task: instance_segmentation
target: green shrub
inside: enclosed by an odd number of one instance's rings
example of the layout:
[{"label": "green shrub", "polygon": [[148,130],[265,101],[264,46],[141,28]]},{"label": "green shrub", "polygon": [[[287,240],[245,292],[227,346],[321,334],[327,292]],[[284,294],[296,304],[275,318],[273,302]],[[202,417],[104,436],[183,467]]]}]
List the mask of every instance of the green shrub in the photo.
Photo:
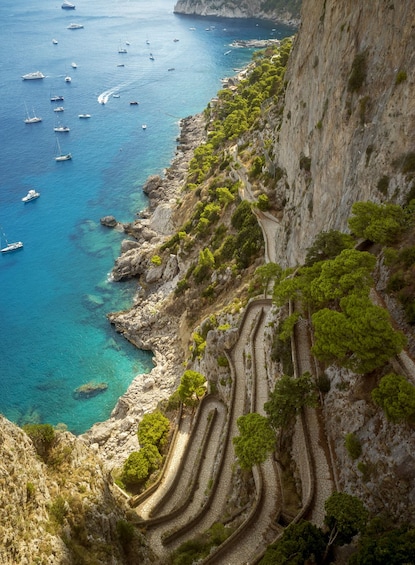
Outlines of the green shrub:
[{"label": "green shrub", "polygon": [[374,402],[384,410],[386,417],[389,421],[397,423],[410,420],[412,421],[415,417],[415,386],[410,383],[404,376],[391,373],[384,376],[380,381],[379,385],[372,392],[372,398]]},{"label": "green shrub", "polygon": [[329,392],[331,387],[331,383],[330,379],[326,373],[322,373],[317,379],[317,387],[320,392],[324,394],[328,393]]},{"label": "green shrub", "polygon": [[159,255],[154,255],[151,259],[151,263],[155,266],[160,266],[162,263],[162,261]]},{"label": "green shrub", "polygon": [[25,424],[22,429],[29,436],[32,441],[39,456],[45,459],[47,456],[51,446],[55,437],[55,432],[53,426],[49,424]]},{"label": "green shrub", "polygon": [[170,420],[159,411],[155,411],[144,415],[138,426],[137,434],[140,446],[151,445],[155,446],[157,449],[161,449],[166,443],[170,427]]},{"label": "green shrub", "polygon": [[403,70],[399,70],[396,76],[395,83],[395,85],[398,85],[407,80],[407,72]]},{"label": "green shrub", "polygon": [[354,433],[348,433],[345,437],[345,446],[348,453],[350,457],[354,460],[359,458],[362,452],[362,448],[361,443]]},{"label": "green shrub", "polygon": [[63,525],[65,518],[67,514],[67,505],[64,498],[62,496],[58,496],[49,507],[49,514],[52,520],[54,520],[58,525]]},{"label": "green shrub", "polygon": [[28,501],[34,498],[36,488],[35,490],[35,488],[34,484],[31,482],[27,482],[26,485],[26,496]]},{"label": "green shrub", "polygon": [[270,205],[269,198],[266,194],[263,194],[259,195],[257,202],[258,209],[262,211],[266,211],[270,209]]},{"label": "green shrub", "polygon": [[227,357],[225,356],[218,356],[217,358],[217,362],[219,367],[229,367],[229,362]]},{"label": "green shrub", "polygon": [[390,180],[389,176],[385,175],[383,175],[379,180],[377,184],[377,187],[380,192],[384,195],[386,196],[390,181]]},{"label": "green shrub", "polygon": [[116,524],[116,529],[118,537],[123,548],[125,550],[127,549],[134,537],[135,529],[133,524],[125,520],[118,520]]},{"label": "green shrub", "polygon": [[348,90],[351,92],[357,92],[362,86],[366,78],[367,68],[366,54],[362,52],[356,55],[354,60],[352,64],[351,72],[348,81]]}]

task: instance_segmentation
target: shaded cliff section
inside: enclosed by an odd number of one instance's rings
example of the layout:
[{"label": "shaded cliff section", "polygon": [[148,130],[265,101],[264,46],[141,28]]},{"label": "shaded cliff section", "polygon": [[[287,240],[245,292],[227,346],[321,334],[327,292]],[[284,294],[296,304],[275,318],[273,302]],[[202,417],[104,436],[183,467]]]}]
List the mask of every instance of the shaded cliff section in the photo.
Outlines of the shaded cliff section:
[{"label": "shaded cliff section", "polygon": [[264,152],[280,178],[276,184],[274,198],[282,203],[279,213],[280,227],[277,231],[278,261],[283,265],[294,265],[303,262],[307,248],[319,232],[334,229],[345,231],[352,204],[357,201],[393,202],[404,203],[414,186],[414,172],[411,167],[411,157],[415,149],[415,7],[413,0],[398,2],[383,0],[374,3],[363,0],[303,0],[301,25],[295,40],[286,75],[287,84],[283,109],[279,111],[271,104],[263,112],[263,131],[255,133],[252,141],[259,153]]},{"label": "shaded cliff section", "polygon": [[299,25],[300,12],[302,0],[240,0],[236,1],[228,0],[178,0],[174,8],[174,13],[190,15],[211,16],[231,18],[255,18],[268,20],[288,24],[295,25]]}]

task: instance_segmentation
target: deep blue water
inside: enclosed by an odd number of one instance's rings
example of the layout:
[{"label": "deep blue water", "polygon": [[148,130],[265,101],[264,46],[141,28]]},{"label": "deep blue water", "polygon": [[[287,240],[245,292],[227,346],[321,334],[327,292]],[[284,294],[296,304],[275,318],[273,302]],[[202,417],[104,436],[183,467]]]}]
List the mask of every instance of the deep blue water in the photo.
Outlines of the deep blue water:
[{"label": "deep blue water", "polygon": [[[9,241],[23,240],[24,250],[0,255],[0,413],[20,424],[31,422],[65,423],[73,433],[82,433],[94,423],[108,418],[117,400],[137,374],[148,372],[153,365],[151,352],[138,351],[115,332],[106,319],[106,313],[130,306],[134,293],[134,282],[112,283],[108,275],[119,252],[122,234],[100,227],[99,218],[109,213],[125,223],[147,204],[141,188],[149,174],[161,173],[174,156],[179,119],[201,111],[221,87],[220,79],[250,61],[251,51],[228,47],[233,39],[280,37],[292,34],[292,29],[254,21],[212,19],[173,15],[173,0],[102,0],[98,2],[75,0],[76,11],[62,10],[60,0],[2,0],[0,7],[0,146],[0,223]],[[108,383],[107,392],[88,400],[75,400],[73,389],[90,381]],[[63,152],[72,152],[73,161],[55,162],[57,134]],[[50,95],[64,95],[64,113],[54,113]],[[31,187],[41,192],[40,198],[26,205],[20,201]],[[39,70],[47,76],[41,81],[22,81],[21,75]],[[26,109],[42,117],[42,123],[25,125]],[[53,133],[57,118],[71,129],[69,133]],[[67,30],[71,22],[83,23],[84,29]],[[79,120],[78,113],[91,113],[90,120]],[[72,83],[65,83],[65,74],[72,76]],[[118,54],[119,48],[127,48],[127,54]],[[128,103],[134,99],[140,102],[136,107]]]}]

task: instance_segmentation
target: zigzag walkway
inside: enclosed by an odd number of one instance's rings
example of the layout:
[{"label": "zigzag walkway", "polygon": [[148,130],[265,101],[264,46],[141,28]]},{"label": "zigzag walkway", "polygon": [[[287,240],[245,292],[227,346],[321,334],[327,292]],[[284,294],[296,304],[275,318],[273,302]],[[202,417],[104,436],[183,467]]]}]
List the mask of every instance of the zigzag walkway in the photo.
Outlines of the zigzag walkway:
[{"label": "zigzag walkway", "polygon": [[[323,526],[324,514],[324,504],[326,499],[332,494],[335,489],[334,480],[331,471],[327,442],[324,431],[321,426],[317,414],[317,409],[306,407],[303,412],[302,416],[303,426],[305,433],[305,438],[311,457],[311,480],[313,484],[312,491],[312,503],[311,512],[308,518],[314,523],[319,526]],[[307,320],[301,319],[295,326],[293,341],[295,348],[295,371],[297,377],[307,372],[312,374],[315,372],[310,353],[309,332]]]},{"label": "zigzag walkway", "polygon": [[[253,470],[256,490],[256,497],[253,505],[246,519],[236,531],[214,552],[207,558],[201,562],[204,564],[247,564],[256,562],[258,555],[262,555],[267,547],[283,529],[278,523],[282,502],[282,497],[279,471],[273,458],[269,457],[264,463]],[[251,393],[251,404],[250,411],[265,415],[264,404],[268,399],[269,394],[264,347],[264,332],[267,321],[267,314],[272,305],[271,300],[257,300],[255,308],[261,307],[260,317],[252,338],[253,345],[252,350],[253,379]],[[251,307],[256,303],[251,302]]]},{"label": "zigzag walkway", "polygon": [[[138,506],[137,511],[144,521],[151,543],[162,564],[166,559],[168,554],[184,541],[209,528],[215,521],[222,520],[226,514],[226,503],[232,488],[233,467],[235,456],[232,439],[238,432],[236,421],[238,417],[246,412],[247,387],[251,386],[252,408],[262,412],[264,403],[268,397],[268,391],[263,344],[263,334],[266,321],[266,313],[272,305],[270,300],[260,299],[249,303],[240,325],[239,338],[232,350],[228,352],[233,382],[231,403],[228,415],[221,401],[208,396],[201,406],[185,450],[178,454],[181,459],[179,466],[171,464],[175,471],[175,476],[169,479],[165,477],[158,490]],[[257,496],[247,519],[237,531],[236,536],[243,539],[243,544],[235,540],[227,545],[226,563],[243,564],[260,549],[264,548],[276,534],[275,527],[281,493],[278,475],[273,463],[270,459],[262,469],[258,469],[254,474],[257,491]],[[252,383],[248,381],[245,361],[250,356],[254,366]],[[209,563],[224,563],[222,554],[216,558],[212,554]],[[210,492],[205,494],[209,484],[213,485]],[[271,533],[263,538],[268,526]]]}]

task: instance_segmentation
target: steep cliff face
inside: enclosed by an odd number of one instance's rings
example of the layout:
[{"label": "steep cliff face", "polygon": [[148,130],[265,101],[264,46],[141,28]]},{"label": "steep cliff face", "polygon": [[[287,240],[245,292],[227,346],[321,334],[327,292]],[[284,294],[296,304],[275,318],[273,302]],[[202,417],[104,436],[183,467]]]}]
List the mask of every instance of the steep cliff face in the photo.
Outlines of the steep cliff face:
[{"label": "steep cliff face", "polygon": [[[412,1],[396,2],[384,0],[375,3],[363,1],[303,0],[301,28],[295,42],[286,77],[288,84],[286,91],[282,123],[279,131],[275,133],[275,122],[270,116],[269,135],[274,138],[272,161],[284,172],[276,190],[284,205],[281,212],[279,262],[292,265],[304,259],[306,247],[321,230],[346,228],[351,206],[355,201],[364,200],[384,201],[390,199],[402,202],[413,183],[405,165],[405,157],[414,150],[415,134],[415,9]],[[388,189],[378,190],[380,177],[388,177]]]},{"label": "steep cliff face", "polygon": [[265,19],[297,25],[299,22],[301,0],[276,0],[272,1],[260,0],[241,0],[237,2],[228,0],[217,0],[213,2],[210,0],[178,0],[174,8],[174,12],[182,14],[208,16],[213,16],[235,18],[254,18]]},{"label": "steep cliff face", "polygon": [[69,565],[73,563],[86,563],[119,564],[136,562],[149,563],[150,555],[141,537],[127,520],[128,510],[125,501],[119,498],[111,480],[97,456],[85,443],[66,432],[57,432],[47,455],[40,458],[27,434],[0,415],[0,561],[3,565],[54,564]]}]

